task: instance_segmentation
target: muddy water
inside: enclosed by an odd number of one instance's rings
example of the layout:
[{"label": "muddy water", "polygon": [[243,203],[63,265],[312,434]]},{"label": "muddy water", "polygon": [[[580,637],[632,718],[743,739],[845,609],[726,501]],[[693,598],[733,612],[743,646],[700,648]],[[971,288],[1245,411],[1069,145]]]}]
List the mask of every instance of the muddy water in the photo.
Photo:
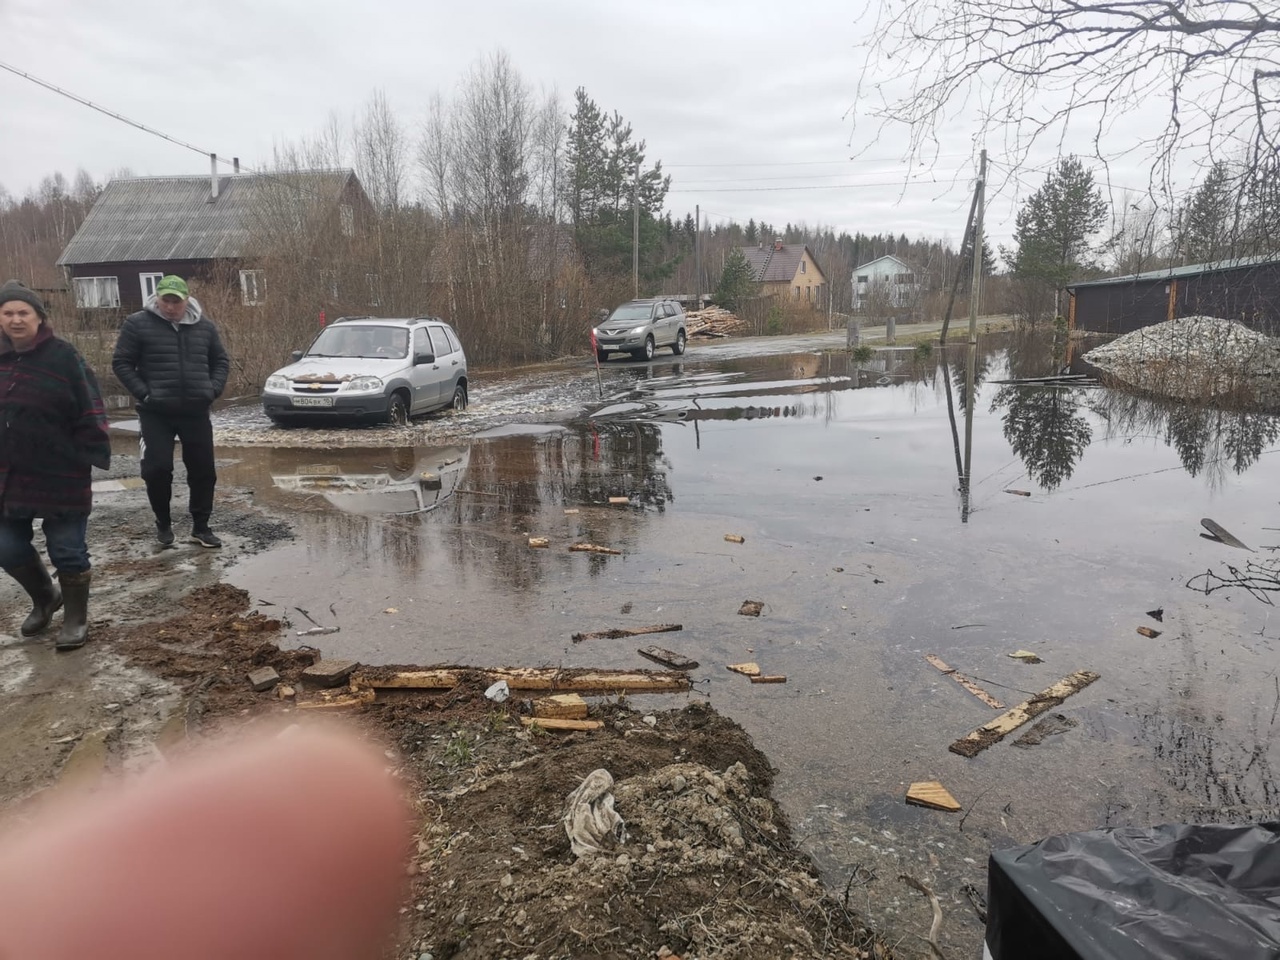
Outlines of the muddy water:
[{"label": "muddy water", "polygon": [[[1185,586],[1196,575],[1269,562],[1280,537],[1278,428],[1268,419],[1168,411],[1092,388],[1007,387],[997,379],[1053,373],[1057,362],[1043,346],[994,338],[982,345],[973,422],[972,498],[967,512],[957,492],[957,442],[963,444],[962,390],[946,387],[964,361],[886,350],[859,367],[842,352],[709,356],[606,368],[600,401],[591,368],[565,368],[562,382],[513,380],[488,387],[514,414],[472,438],[433,446],[225,449],[227,480],[252,488],[260,501],[296,513],[297,542],[244,561],[230,575],[261,601],[287,609],[296,629],[338,625],[340,632],[311,640],[327,654],[381,663],[635,667],[635,648],[652,642],[698,660],[696,692],[742,723],[779,768],[777,792],[829,884],[893,936],[913,938],[928,928],[928,904],[897,878],[909,872],[935,887],[947,916],[941,942],[961,956],[977,956],[981,928],[961,888],[984,885],[990,848],[1098,825],[1276,816],[1277,624],[1269,624],[1270,607],[1242,591],[1196,592]],[[1011,706],[1079,668],[1103,677],[1057,710],[1078,725],[1029,749],[1002,742],[971,760],[949,753],[946,745],[996,714],[922,659],[933,652]],[[944,782],[966,808],[955,816],[906,806],[900,800],[911,780]],[[571,642],[573,632],[679,622],[683,631],[629,640]],[[747,659],[788,678],[785,685],[752,685],[724,667]],[[1257,551],[1249,554],[1200,537],[1200,518],[1210,516]],[[621,550],[620,557],[568,552],[580,540]],[[764,601],[761,618],[737,615],[745,599]],[[1045,662],[1029,666],[1006,655],[1030,649]],[[529,536],[550,537],[550,549],[529,549]],[[467,417],[485,417],[483,389]]]}]

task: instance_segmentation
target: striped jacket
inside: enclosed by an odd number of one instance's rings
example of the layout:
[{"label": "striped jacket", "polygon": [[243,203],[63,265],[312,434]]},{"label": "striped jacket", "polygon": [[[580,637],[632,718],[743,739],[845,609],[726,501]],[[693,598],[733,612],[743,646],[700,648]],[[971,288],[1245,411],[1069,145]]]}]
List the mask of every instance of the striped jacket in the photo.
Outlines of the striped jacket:
[{"label": "striped jacket", "polygon": [[42,325],[33,348],[19,354],[8,339],[0,333],[0,516],[39,517],[71,513],[89,513],[92,504],[91,466],[109,467],[110,445],[103,403],[95,375],[73,345],[53,335],[47,323]]}]

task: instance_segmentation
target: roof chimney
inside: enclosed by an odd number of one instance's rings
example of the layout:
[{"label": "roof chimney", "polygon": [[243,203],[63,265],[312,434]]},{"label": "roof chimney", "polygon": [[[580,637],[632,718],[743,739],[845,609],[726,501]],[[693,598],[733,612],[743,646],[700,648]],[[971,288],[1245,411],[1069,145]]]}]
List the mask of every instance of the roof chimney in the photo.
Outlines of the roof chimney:
[{"label": "roof chimney", "polygon": [[219,186],[217,166],[217,153],[210,153],[211,173],[211,180],[210,195],[207,200],[208,203],[213,203],[218,198],[219,192]]},{"label": "roof chimney", "polygon": [[782,250],[783,246],[783,241],[781,237],[775,237],[774,244],[774,250],[778,251]]},{"label": "roof chimney", "polygon": [[238,157],[233,157],[233,174],[238,175],[240,172],[240,162]]}]

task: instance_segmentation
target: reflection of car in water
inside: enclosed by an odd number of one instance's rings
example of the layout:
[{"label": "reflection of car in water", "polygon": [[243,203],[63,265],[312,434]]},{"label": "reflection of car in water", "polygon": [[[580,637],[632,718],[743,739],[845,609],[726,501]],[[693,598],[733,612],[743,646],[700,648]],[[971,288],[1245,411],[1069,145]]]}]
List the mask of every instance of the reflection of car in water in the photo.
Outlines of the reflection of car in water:
[{"label": "reflection of car in water", "polygon": [[440,448],[332,449],[325,452],[325,463],[316,463],[316,450],[278,450],[273,458],[272,481],[278,489],[302,494],[319,495],[335,507],[345,512],[366,515],[409,514],[431,511],[452,495],[467,471],[470,450],[465,447]]}]

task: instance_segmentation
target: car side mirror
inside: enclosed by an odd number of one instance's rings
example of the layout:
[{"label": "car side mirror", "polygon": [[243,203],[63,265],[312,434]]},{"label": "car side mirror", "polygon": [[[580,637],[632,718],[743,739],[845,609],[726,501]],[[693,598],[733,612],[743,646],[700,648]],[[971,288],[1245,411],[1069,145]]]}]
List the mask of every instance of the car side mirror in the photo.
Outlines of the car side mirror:
[{"label": "car side mirror", "polygon": [[304,354],[302,350],[293,350],[290,355],[292,361],[295,362],[301,360]]},{"label": "car side mirror", "polygon": [[416,354],[414,361],[415,365],[420,365],[431,364],[435,362],[435,354],[428,352]]}]

